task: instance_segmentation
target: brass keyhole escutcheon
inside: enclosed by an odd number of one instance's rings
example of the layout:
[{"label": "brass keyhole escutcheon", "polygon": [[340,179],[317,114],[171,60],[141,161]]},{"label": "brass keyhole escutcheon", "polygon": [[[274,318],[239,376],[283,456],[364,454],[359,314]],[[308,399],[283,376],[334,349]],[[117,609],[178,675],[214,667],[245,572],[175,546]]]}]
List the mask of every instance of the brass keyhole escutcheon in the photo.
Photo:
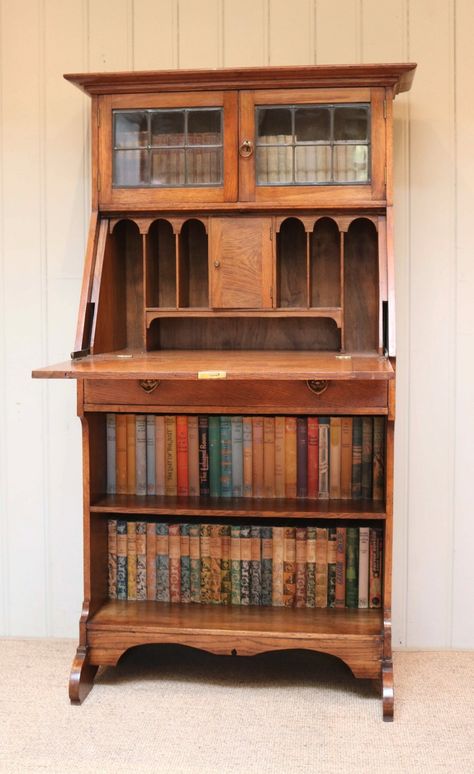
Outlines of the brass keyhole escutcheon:
[{"label": "brass keyhole escutcheon", "polygon": [[143,380],[139,381],[139,384],[142,389],[148,394],[152,393],[160,384],[160,380],[156,380],[146,379],[148,380]]},{"label": "brass keyhole escutcheon", "polygon": [[326,380],[307,380],[306,384],[309,390],[314,394],[319,396],[325,392],[329,386],[329,382]]}]

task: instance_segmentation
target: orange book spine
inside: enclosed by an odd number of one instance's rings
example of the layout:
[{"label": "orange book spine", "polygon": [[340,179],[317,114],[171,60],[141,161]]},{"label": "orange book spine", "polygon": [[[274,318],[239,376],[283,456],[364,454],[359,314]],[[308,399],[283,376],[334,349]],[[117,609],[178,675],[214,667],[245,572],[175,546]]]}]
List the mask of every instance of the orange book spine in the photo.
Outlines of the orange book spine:
[{"label": "orange book spine", "polygon": [[253,497],[262,497],[264,492],[264,449],[263,436],[264,426],[263,417],[260,416],[252,418],[252,466],[253,488]]},{"label": "orange book spine", "polygon": [[285,418],[278,415],[275,419],[275,497],[280,498],[285,497]]},{"label": "orange book spine", "polygon": [[181,551],[180,524],[169,524],[169,574],[170,596],[170,601],[178,604],[181,600]]},{"label": "orange book spine", "polygon": [[253,471],[252,426],[252,417],[243,417],[243,495],[246,497],[253,497]]},{"label": "orange book spine", "polygon": [[264,496],[272,499],[275,495],[275,417],[264,417],[263,441],[264,459]]},{"label": "orange book spine", "polygon": [[188,416],[180,415],[176,417],[176,437],[177,459],[177,492],[178,496],[187,496],[189,492],[188,461]]},{"label": "orange book spine", "polygon": [[126,414],[116,414],[116,490],[118,494],[127,494],[127,437]]},{"label": "orange book spine", "polygon": [[352,495],[352,444],[353,422],[352,417],[343,417],[341,423],[341,477],[340,486],[342,499],[350,499]]},{"label": "orange book spine", "polygon": [[284,545],[284,528],[274,526],[272,529],[272,606],[283,606],[283,567]]},{"label": "orange book spine", "polygon": [[297,426],[296,417],[285,417],[285,497],[292,498],[296,498],[297,470]]},{"label": "orange book spine", "polygon": [[165,419],[163,415],[157,415],[155,418],[155,491],[156,495],[165,495],[165,449],[166,445],[165,440]]},{"label": "orange book spine", "polygon": [[329,493],[331,498],[339,499],[341,496],[341,417],[330,417],[330,444],[329,467]]},{"label": "orange book spine", "polygon": [[177,465],[176,442],[176,416],[165,416],[165,494],[170,496],[177,495]]},{"label": "orange book spine", "polygon": [[126,416],[127,434],[127,494],[136,494],[136,419],[135,415],[131,414]]}]

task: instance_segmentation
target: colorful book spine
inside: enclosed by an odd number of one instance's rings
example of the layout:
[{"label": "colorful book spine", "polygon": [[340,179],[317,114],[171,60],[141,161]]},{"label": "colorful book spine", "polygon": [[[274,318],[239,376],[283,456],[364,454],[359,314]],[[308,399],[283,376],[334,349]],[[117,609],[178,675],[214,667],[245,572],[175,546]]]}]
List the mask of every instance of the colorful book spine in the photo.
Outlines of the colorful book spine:
[{"label": "colorful book spine", "polygon": [[264,491],[264,461],[263,434],[264,426],[262,417],[257,416],[252,418],[252,463],[253,485],[253,496],[258,498],[263,497]]},{"label": "colorful book spine", "polygon": [[127,494],[136,494],[136,419],[135,415],[126,414],[126,421],[127,445],[126,447],[127,463],[127,479],[126,490]]},{"label": "colorful book spine", "polygon": [[265,416],[263,422],[263,491],[264,497],[273,498],[275,495],[275,418],[270,416]]},{"label": "colorful book spine", "polygon": [[308,526],[307,529],[306,554],[306,607],[313,608],[316,606],[316,528],[313,526]]},{"label": "colorful book spine", "polygon": [[165,494],[168,496],[177,496],[177,460],[176,437],[176,417],[172,415],[170,416],[165,416]]},{"label": "colorful book spine", "polygon": [[201,601],[201,557],[200,534],[200,524],[189,524],[189,540],[190,562],[190,582],[191,602],[199,604]]},{"label": "colorful book spine", "polygon": [[211,553],[211,524],[200,524],[200,539],[201,561],[201,602],[209,605],[212,601],[212,576]]},{"label": "colorful book spine", "polygon": [[156,600],[156,527],[154,522],[148,522],[146,526],[146,568],[147,590],[147,600]]},{"label": "colorful book spine", "polygon": [[330,431],[329,417],[320,417],[318,426],[319,434],[319,465],[318,470],[319,484],[318,499],[329,499],[329,459],[330,441],[329,437]]},{"label": "colorful book spine", "polygon": [[284,527],[284,543],[283,566],[283,603],[285,607],[294,607],[296,591],[296,550],[295,527]]},{"label": "colorful book spine", "polygon": [[284,528],[274,526],[272,529],[272,604],[275,606],[283,606],[283,567],[284,545]]},{"label": "colorful book spine", "polygon": [[250,573],[251,551],[251,530],[250,526],[245,525],[240,527],[240,543],[241,565],[241,577],[240,581],[241,593],[241,605],[250,605]]},{"label": "colorful book spine", "polygon": [[222,558],[221,547],[221,537],[220,526],[212,523],[211,530],[210,548],[211,560],[211,602],[214,604],[220,604],[221,600],[221,562]]},{"label": "colorful book spine", "polygon": [[382,554],[383,536],[382,529],[378,528],[370,528],[369,547],[369,608],[380,608],[382,603],[382,574],[383,558]]},{"label": "colorful book spine", "polygon": [[336,572],[337,550],[337,527],[330,527],[328,530],[327,557],[328,570],[327,593],[327,606],[331,608],[336,607]]},{"label": "colorful book spine", "polygon": [[135,485],[135,493],[140,496],[147,495],[147,466],[146,453],[147,449],[146,426],[146,417],[143,415],[137,415],[135,419],[135,460],[136,464]]},{"label": "colorful book spine", "polygon": [[117,520],[117,600],[127,600],[128,584],[127,537],[127,522],[124,520]]},{"label": "colorful book spine", "polygon": [[319,485],[319,425],[317,417],[310,416],[307,420],[308,436],[308,459],[307,482],[307,494],[309,498],[317,498]]},{"label": "colorful book spine", "polygon": [[221,497],[232,497],[232,428],[230,416],[220,416],[220,473]]},{"label": "colorful book spine", "polygon": [[295,498],[297,490],[297,426],[296,417],[285,417],[285,497],[290,498]]},{"label": "colorful book spine", "polygon": [[106,490],[107,494],[116,494],[116,415],[109,412],[106,416],[106,443],[107,477]]},{"label": "colorful book spine", "polygon": [[166,447],[165,432],[165,418],[163,415],[155,416],[155,495],[165,495],[165,451]]},{"label": "colorful book spine", "polygon": [[230,605],[232,602],[232,588],[231,565],[231,530],[230,525],[220,525],[220,532],[221,560],[221,576],[220,599],[222,604]]},{"label": "colorful book spine", "polygon": [[195,497],[200,495],[199,450],[199,441],[198,416],[188,416],[188,476],[189,496]]},{"label": "colorful book spine", "polygon": [[220,432],[220,422],[218,416],[210,416],[208,420],[209,436],[209,484],[211,497],[219,497],[221,494],[221,455]]},{"label": "colorful book spine", "polygon": [[357,416],[353,418],[352,458],[352,499],[362,499],[362,417]]},{"label": "colorful book spine", "polygon": [[127,600],[137,600],[137,585],[136,581],[137,559],[136,534],[136,523],[130,520],[127,524],[127,575],[128,579],[127,592]]},{"label": "colorful book spine", "polygon": [[136,523],[136,600],[143,601],[147,599],[147,566],[146,543],[146,530],[147,526],[145,522],[141,521]]},{"label": "colorful book spine", "polygon": [[385,487],[384,476],[384,418],[380,416],[376,416],[373,420],[373,487],[372,496],[374,500],[383,500]]},{"label": "colorful book spine", "polygon": [[147,415],[146,420],[146,491],[147,495],[155,495],[156,467],[155,452],[156,448],[155,429],[155,417],[152,415]]},{"label": "colorful book spine", "polygon": [[335,602],[335,607],[345,607],[346,566],[346,527],[336,527],[336,579]]},{"label": "colorful book spine", "polygon": [[176,444],[177,466],[177,496],[188,496],[189,491],[188,456],[188,417],[185,415],[178,415],[176,418]]},{"label": "colorful book spine", "polygon": [[359,560],[358,583],[358,608],[368,608],[368,602],[369,592],[368,588],[369,574],[369,543],[370,527],[359,527]]},{"label": "colorful book spine", "polygon": [[252,441],[252,417],[243,417],[243,495],[246,497],[253,497],[253,464]]},{"label": "colorful book spine", "polygon": [[361,483],[363,499],[371,499],[372,495],[373,452],[373,421],[372,417],[362,417],[362,479]]},{"label": "colorful book spine", "polygon": [[352,446],[353,422],[352,417],[342,417],[341,422],[341,465],[340,488],[340,495],[342,499],[350,499],[352,495]]},{"label": "colorful book spine", "polygon": [[168,524],[160,522],[156,524],[156,600],[162,602],[170,602],[169,568],[169,543]]},{"label": "colorful book spine", "polygon": [[295,607],[306,607],[306,543],[307,531],[305,527],[296,527],[295,534],[296,539],[295,544],[295,554],[296,566],[295,564],[296,576]]},{"label": "colorful book spine", "polygon": [[352,527],[347,527],[346,532],[346,586],[345,603],[347,608],[358,608],[358,545],[359,541],[358,528]]},{"label": "colorful book spine", "polygon": [[329,492],[330,498],[340,499],[341,495],[341,417],[330,417],[330,442],[329,465]]},{"label": "colorful book spine", "polygon": [[328,562],[328,528],[316,528],[316,564],[315,568],[316,598],[316,607],[325,609],[328,605],[328,571],[329,567]]},{"label": "colorful book spine", "polygon": [[231,601],[233,605],[241,605],[241,566],[240,543],[240,527],[232,525],[231,528],[231,584],[232,588],[231,597]]},{"label": "colorful book spine", "polygon": [[209,470],[209,437],[208,416],[199,416],[198,420],[199,442],[199,490],[201,496],[208,496],[210,493]]},{"label": "colorful book spine", "polygon": [[109,519],[108,522],[108,593],[110,599],[117,599],[117,520],[113,519]]},{"label": "colorful book spine", "polygon": [[231,476],[232,480],[232,496],[240,498],[243,494],[243,421],[241,416],[233,416],[231,419],[231,466],[232,472]]},{"label": "colorful book spine", "polygon": [[280,498],[285,498],[285,417],[281,416],[277,416],[275,419],[275,497]]},{"label": "colorful book spine", "polygon": [[297,497],[304,498],[308,496],[308,483],[307,479],[308,469],[308,432],[307,419],[304,417],[297,417]]},{"label": "colorful book spine", "polygon": [[261,543],[260,526],[251,526],[250,531],[251,552],[250,569],[250,605],[261,605],[261,587],[262,583],[261,570]]},{"label": "colorful book spine", "polygon": [[127,494],[127,420],[125,414],[116,414],[116,490],[117,494]]},{"label": "colorful book spine", "polygon": [[271,526],[261,526],[261,550],[262,554],[261,563],[261,605],[272,605],[272,530]]},{"label": "colorful book spine", "polygon": [[181,603],[191,603],[191,572],[190,549],[190,524],[180,524],[180,568],[181,590]]}]

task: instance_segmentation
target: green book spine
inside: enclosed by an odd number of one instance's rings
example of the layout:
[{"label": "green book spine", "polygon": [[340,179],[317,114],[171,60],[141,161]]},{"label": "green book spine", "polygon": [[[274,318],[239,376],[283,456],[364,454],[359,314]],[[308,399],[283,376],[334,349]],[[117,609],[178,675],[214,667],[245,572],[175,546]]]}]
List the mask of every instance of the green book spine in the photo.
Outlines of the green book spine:
[{"label": "green book spine", "polygon": [[251,527],[243,525],[240,529],[241,568],[241,578],[240,582],[241,598],[241,605],[250,605],[250,572],[251,550]]},{"label": "green book spine", "polygon": [[346,534],[346,596],[345,598],[346,606],[350,608],[358,608],[358,545],[359,541],[358,528],[354,527],[347,527]]},{"label": "green book spine", "polygon": [[181,603],[191,603],[191,576],[190,553],[190,524],[180,524],[180,543],[181,549],[180,554],[181,574]]},{"label": "green book spine", "polygon": [[232,598],[231,558],[231,530],[230,525],[221,525],[220,529],[221,551],[221,603],[227,605],[231,604]]},{"label": "green book spine", "polygon": [[231,420],[232,448],[232,495],[235,497],[241,497],[243,494],[243,421],[241,416],[233,416]]},{"label": "green book spine", "polygon": [[328,607],[335,607],[336,597],[336,557],[337,543],[336,539],[337,535],[337,527],[328,527],[328,546],[327,550],[328,564],[328,599],[327,603]]},{"label": "green book spine", "polygon": [[209,443],[209,485],[211,497],[219,497],[221,494],[221,460],[220,437],[220,422],[218,416],[210,416],[208,421]]},{"label": "green book spine", "polygon": [[146,558],[146,522],[136,522],[136,599],[142,601],[147,599],[147,581]]},{"label": "green book spine", "polygon": [[211,524],[200,524],[200,531],[201,565],[201,602],[209,605],[212,601],[212,576],[211,553]]},{"label": "green book spine", "polygon": [[316,604],[316,531],[316,527],[312,526],[307,526],[307,533],[306,556],[306,607],[314,608]]},{"label": "green book spine", "polygon": [[117,599],[122,600],[127,600],[128,584],[128,573],[127,550],[127,521],[119,519],[121,520],[117,520]]},{"label": "green book spine", "polygon": [[373,417],[363,417],[362,422],[362,481],[361,486],[363,499],[372,499],[372,484],[373,462]]},{"label": "green book spine", "polygon": [[241,605],[241,575],[240,538],[240,526],[231,526],[231,581],[232,587],[231,600],[233,605]]},{"label": "green book spine", "polygon": [[373,490],[372,495],[374,500],[383,500],[384,496],[384,417],[374,417],[373,446]]},{"label": "green book spine", "polygon": [[190,564],[190,584],[191,602],[196,603],[201,603],[201,559],[200,536],[200,524],[189,524],[189,542]]},{"label": "green book spine", "polygon": [[250,605],[260,605],[261,603],[262,577],[261,558],[261,545],[260,526],[251,526],[250,531],[251,550],[250,573]]},{"label": "green book spine", "polygon": [[220,463],[220,471],[221,497],[232,497],[232,441],[231,416],[220,416],[220,448],[221,452]]},{"label": "green book spine", "polygon": [[352,449],[352,499],[362,499],[362,417],[358,416],[353,416]]},{"label": "green book spine", "polygon": [[156,530],[156,597],[157,601],[166,602],[170,602],[169,567],[169,529],[167,523],[156,523]]},{"label": "green book spine", "polygon": [[261,605],[272,605],[272,587],[273,583],[272,570],[272,554],[273,550],[272,539],[272,526],[263,526],[261,529],[261,548],[262,552],[261,567]]}]

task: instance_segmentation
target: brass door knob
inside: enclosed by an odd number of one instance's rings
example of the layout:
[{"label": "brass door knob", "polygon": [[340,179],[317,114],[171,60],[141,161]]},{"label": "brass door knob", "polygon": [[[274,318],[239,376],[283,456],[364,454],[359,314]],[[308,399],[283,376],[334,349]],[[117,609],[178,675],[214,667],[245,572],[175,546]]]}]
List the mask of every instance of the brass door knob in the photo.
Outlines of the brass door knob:
[{"label": "brass door knob", "polygon": [[220,260],[215,260],[214,262],[214,266],[216,269],[220,268],[221,264]]}]

